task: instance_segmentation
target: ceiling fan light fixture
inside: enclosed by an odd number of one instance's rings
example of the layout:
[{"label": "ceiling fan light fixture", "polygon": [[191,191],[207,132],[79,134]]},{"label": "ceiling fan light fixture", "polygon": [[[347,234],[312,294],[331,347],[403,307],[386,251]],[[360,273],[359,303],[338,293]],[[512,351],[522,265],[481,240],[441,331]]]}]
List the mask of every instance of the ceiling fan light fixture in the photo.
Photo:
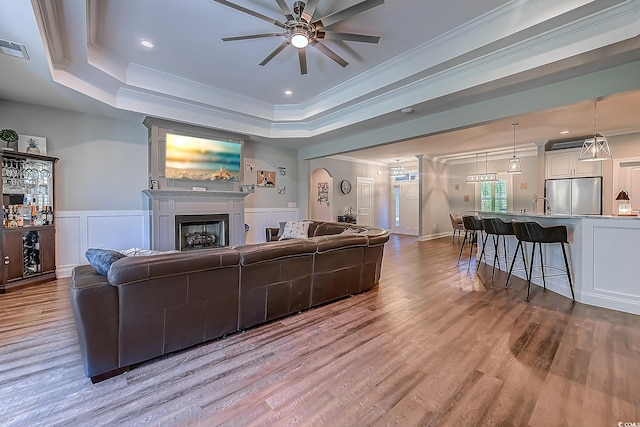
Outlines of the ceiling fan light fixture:
[{"label": "ceiling fan light fixture", "polygon": [[309,45],[309,36],[308,31],[304,28],[294,28],[293,33],[290,40],[292,45],[298,49],[302,49]]}]

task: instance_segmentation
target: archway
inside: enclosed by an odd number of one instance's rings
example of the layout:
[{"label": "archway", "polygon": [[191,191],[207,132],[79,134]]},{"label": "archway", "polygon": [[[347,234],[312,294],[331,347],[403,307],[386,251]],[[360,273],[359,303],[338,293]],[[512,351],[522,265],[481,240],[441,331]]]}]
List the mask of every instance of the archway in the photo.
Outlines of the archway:
[{"label": "archway", "polygon": [[309,203],[310,205],[310,219],[321,221],[334,221],[332,204],[333,200],[333,178],[328,170],[324,168],[318,168],[311,172]]}]

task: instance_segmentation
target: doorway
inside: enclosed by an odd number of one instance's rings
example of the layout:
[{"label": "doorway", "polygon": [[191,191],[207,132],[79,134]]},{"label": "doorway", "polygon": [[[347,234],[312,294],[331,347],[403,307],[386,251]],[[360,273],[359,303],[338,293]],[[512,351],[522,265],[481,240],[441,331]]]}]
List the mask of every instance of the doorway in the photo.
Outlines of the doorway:
[{"label": "doorway", "polygon": [[373,186],[374,182],[373,178],[357,177],[357,224],[362,225],[370,226],[374,223],[372,217],[374,200],[373,199]]},{"label": "doorway", "polygon": [[393,218],[392,233],[401,234],[414,236],[418,236],[419,232],[419,183],[416,181],[410,181],[408,182],[399,182],[392,184],[392,196]]}]

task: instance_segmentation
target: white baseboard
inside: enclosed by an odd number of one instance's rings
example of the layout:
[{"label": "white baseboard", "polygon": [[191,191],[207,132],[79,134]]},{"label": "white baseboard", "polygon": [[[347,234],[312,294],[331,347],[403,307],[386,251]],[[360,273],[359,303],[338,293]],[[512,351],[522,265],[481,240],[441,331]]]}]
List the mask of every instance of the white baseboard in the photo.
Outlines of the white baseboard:
[{"label": "white baseboard", "polygon": [[453,232],[444,232],[435,234],[428,235],[418,236],[418,241],[425,241],[438,239],[444,237],[451,236]]}]

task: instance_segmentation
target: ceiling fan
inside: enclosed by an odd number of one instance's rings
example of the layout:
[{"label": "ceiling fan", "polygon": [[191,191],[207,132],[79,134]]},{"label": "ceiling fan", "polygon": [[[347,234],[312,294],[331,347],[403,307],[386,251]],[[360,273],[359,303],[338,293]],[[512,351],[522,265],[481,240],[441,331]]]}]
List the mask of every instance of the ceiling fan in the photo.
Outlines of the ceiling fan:
[{"label": "ceiling fan", "polygon": [[380,37],[360,34],[333,32],[328,27],[377,6],[384,4],[384,0],[366,0],[347,8],[315,20],[314,16],[319,0],[310,0],[306,3],[302,1],[294,1],[293,12],[284,0],[275,0],[287,21],[282,22],[241,6],[225,0],[213,0],[219,3],[273,24],[283,30],[278,32],[221,38],[225,41],[232,41],[273,37],[285,37],[284,41],[263,60],[259,65],[264,66],[289,45],[297,47],[301,75],[307,74],[306,48],[309,44],[343,67],[347,66],[348,62],[326,46],[321,40],[334,40],[351,41],[378,44]]}]

